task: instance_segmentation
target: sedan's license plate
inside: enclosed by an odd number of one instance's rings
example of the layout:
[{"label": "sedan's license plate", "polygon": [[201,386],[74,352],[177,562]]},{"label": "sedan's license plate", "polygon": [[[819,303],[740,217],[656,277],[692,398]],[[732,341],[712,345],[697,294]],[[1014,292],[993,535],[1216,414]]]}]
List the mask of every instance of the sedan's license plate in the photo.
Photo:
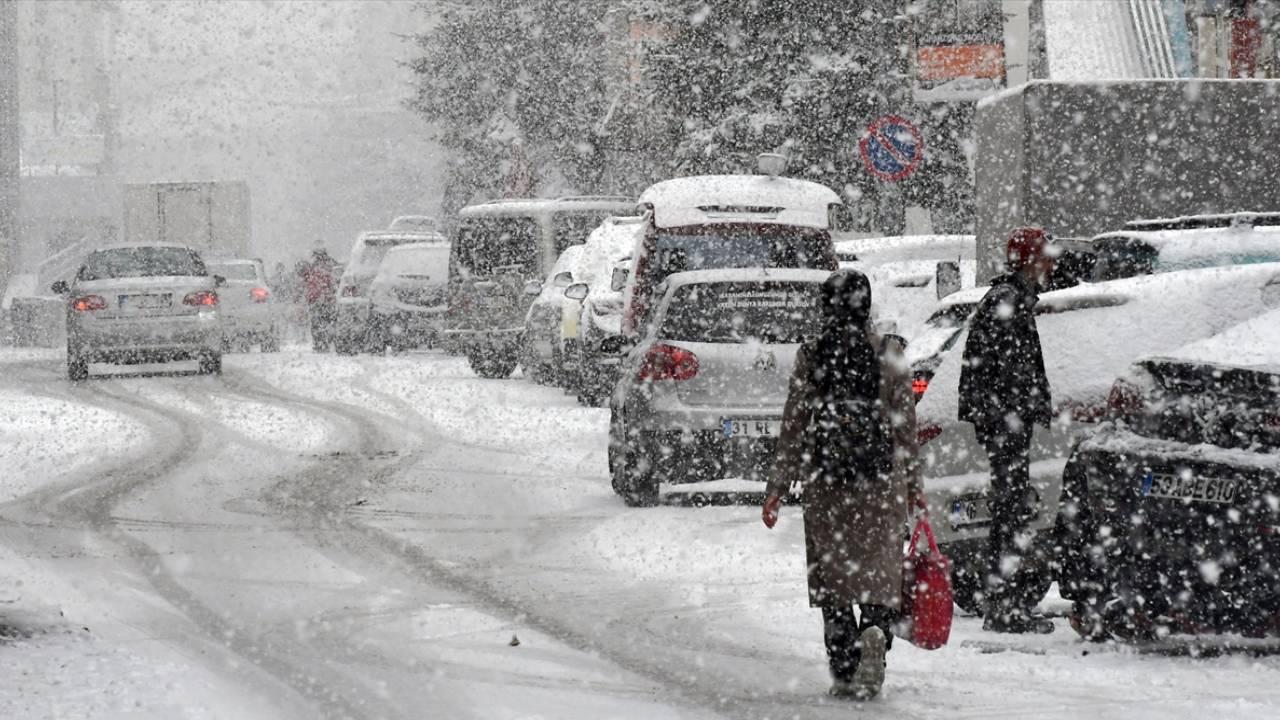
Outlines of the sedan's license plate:
[{"label": "sedan's license plate", "polygon": [[123,309],[137,309],[142,310],[168,308],[170,304],[169,295],[128,295],[120,296],[120,307]]},{"label": "sedan's license plate", "polygon": [[987,496],[970,496],[953,500],[951,508],[950,521],[953,528],[968,527],[989,524],[992,520]]},{"label": "sedan's license plate", "polygon": [[1148,473],[1141,479],[1141,495],[1148,497],[1152,497],[1227,504],[1237,501],[1241,482],[1237,479],[1210,478],[1188,474]]},{"label": "sedan's license plate", "polygon": [[776,438],[780,433],[781,421],[774,419],[723,419],[722,424],[723,435],[726,439],[739,438]]}]

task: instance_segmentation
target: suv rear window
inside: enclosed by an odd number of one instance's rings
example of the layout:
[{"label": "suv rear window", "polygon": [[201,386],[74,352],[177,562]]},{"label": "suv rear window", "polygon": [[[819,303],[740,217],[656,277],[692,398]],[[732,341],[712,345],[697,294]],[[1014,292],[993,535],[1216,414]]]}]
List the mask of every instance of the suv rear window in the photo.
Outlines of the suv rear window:
[{"label": "suv rear window", "polygon": [[671,340],[697,342],[741,342],[752,338],[771,343],[799,343],[819,332],[822,320],[819,309],[820,285],[815,283],[743,282],[738,283],[692,284],[679,288],[673,296],[662,323],[660,337]]},{"label": "suv rear window", "polygon": [[475,218],[463,220],[452,249],[459,267],[480,276],[492,275],[496,267],[520,265],[527,271],[536,270],[539,248],[540,229],[536,220],[529,217],[507,217],[503,218]]},{"label": "suv rear window", "polygon": [[255,266],[247,263],[230,263],[226,264],[213,264],[208,267],[210,274],[219,275],[229,280],[257,280],[257,274]]},{"label": "suv rear window", "polygon": [[672,273],[708,269],[759,267],[817,269],[835,269],[836,262],[827,233],[790,228],[740,229],[711,226],[694,232],[659,232],[655,238],[656,284]]},{"label": "suv rear window", "polygon": [[201,258],[192,250],[176,247],[136,247],[95,251],[87,257],[77,276],[82,281],[116,278],[182,276],[207,276],[208,272]]}]

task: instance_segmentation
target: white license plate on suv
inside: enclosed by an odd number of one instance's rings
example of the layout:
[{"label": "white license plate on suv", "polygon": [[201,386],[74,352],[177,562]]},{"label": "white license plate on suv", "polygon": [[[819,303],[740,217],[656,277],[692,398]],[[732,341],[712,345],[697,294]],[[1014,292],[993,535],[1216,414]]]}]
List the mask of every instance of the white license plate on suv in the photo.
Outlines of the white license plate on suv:
[{"label": "white license plate on suv", "polygon": [[1240,479],[1212,478],[1187,474],[1148,473],[1141,478],[1141,494],[1146,497],[1152,497],[1227,504],[1237,502],[1240,490]]},{"label": "white license plate on suv", "polygon": [[742,438],[776,438],[780,435],[781,427],[781,420],[777,419],[722,419],[722,432],[725,439]]}]

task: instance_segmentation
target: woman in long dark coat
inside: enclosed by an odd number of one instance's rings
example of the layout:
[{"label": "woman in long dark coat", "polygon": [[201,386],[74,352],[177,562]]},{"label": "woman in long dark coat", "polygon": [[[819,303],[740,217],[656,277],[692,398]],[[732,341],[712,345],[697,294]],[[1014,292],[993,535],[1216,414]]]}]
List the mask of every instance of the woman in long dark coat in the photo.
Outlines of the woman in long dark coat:
[{"label": "woman in long dark coat", "polygon": [[784,415],[776,462],[767,490],[762,519],[770,529],[776,521],[781,500],[794,485],[802,488],[810,606],[822,608],[826,646],[833,680],[832,695],[869,699],[879,693],[884,677],[884,657],[892,641],[890,627],[896,619],[901,597],[902,538],[910,502],[923,506],[918,471],[914,405],[908,368],[897,340],[879,338],[870,328],[871,289],[865,276],[855,271],[839,271],[823,285],[824,328],[821,335],[805,343],[799,351]]}]

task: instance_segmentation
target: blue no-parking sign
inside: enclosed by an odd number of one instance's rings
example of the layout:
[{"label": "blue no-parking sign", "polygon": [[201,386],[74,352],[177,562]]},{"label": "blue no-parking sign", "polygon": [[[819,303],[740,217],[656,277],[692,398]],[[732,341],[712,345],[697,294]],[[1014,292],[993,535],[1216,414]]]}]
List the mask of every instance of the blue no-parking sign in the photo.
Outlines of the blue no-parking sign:
[{"label": "blue no-parking sign", "polygon": [[883,180],[893,182],[905,179],[918,169],[924,150],[923,136],[917,127],[907,119],[897,115],[887,115],[877,119],[869,125],[859,142],[859,147],[865,166],[870,173]]}]

